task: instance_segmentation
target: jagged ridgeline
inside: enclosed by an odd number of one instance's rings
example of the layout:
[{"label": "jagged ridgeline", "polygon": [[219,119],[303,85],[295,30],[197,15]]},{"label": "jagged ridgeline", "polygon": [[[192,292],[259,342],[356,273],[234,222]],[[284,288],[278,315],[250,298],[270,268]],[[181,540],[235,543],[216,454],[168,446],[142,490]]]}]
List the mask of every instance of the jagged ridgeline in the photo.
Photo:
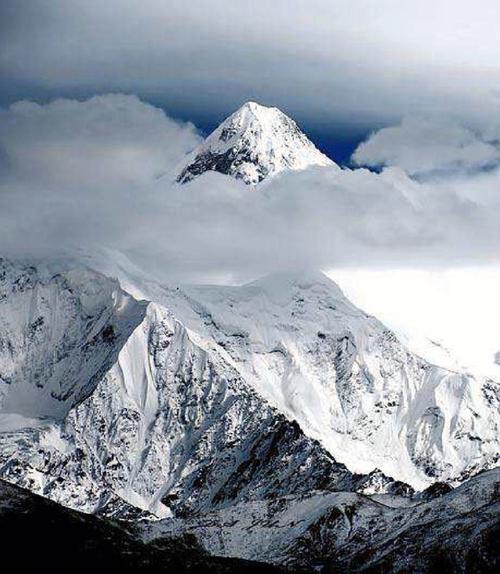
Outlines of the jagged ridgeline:
[{"label": "jagged ridgeline", "polygon": [[321,274],[278,274],[242,287],[167,287],[121,269],[118,281],[102,269],[113,262],[99,263],[100,272],[76,263],[56,271],[45,265],[32,266],[2,261],[0,275],[0,476],[75,509],[115,516],[179,516],[226,507],[244,501],[303,494],[316,490],[403,493],[397,480],[418,490],[438,481],[454,484],[496,463],[498,451],[498,398],[494,382],[438,367],[410,353],[384,325],[353,306],[334,283]]}]

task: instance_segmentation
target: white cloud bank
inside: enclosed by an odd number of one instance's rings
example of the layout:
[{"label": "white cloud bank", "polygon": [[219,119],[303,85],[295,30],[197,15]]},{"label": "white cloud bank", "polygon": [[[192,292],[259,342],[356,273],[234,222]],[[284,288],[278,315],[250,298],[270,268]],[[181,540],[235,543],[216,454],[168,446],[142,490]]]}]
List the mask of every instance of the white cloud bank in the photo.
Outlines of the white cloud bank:
[{"label": "white cloud bank", "polygon": [[[183,277],[223,275],[244,279],[279,268],[302,266],[329,267],[431,266],[481,264],[499,260],[500,226],[497,194],[492,191],[493,180],[480,173],[468,174],[466,186],[463,179],[417,182],[396,166],[379,174],[363,169],[336,171],[324,167],[286,174],[262,186],[255,194],[246,185],[212,172],[183,187],[173,183],[176,168],[199,138],[194,127],[173,121],[161,111],[130,96],[108,94],[84,101],[60,100],[44,105],[21,102],[0,113],[0,244],[4,253],[52,252],[63,248],[104,246],[124,250],[157,271]],[[473,188],[479,180],[481,202],[474,199]]]},{"label": "white cloud bank", "polygon": [[96,186],[145,184],[173,168],[182,156],[195,147],[201,139],[193,125],[179,123],[169,118],[159,109],[141,101],[137,97],[119,94],[101,95],[83,101],[59,99],[43,105],[28,101],[21,101],[14,104],[6,111],[0,111],[0,138],[3,177],[41,187],[45,185],[49,188],[66,187],[70,189]]},{"label": "white cloud bank", "polygon": [[405,117],[399,125],[384,128],[373,134],[356,149],[352,159],[359,165],[375,166],[399,166],[411,175],[419,175],[434,171],[469,170],[476,170],[500,164],[500,126],[490,123],[481,130],[474,130],[464,126],[449,118],[430,117]]}]

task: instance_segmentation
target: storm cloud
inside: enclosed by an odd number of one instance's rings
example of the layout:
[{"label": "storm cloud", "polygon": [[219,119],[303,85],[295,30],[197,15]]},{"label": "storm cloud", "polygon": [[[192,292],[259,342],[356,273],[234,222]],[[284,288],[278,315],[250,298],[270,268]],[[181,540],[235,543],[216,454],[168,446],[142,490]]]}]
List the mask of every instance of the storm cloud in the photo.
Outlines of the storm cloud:
[{"label": "storm cloud", "polygon": [[494,0],[484,0],[478,5],[465,0],[424,0],[410,3],[397,0],[281,0],[246,3],[223,0],[204,1],[158,0],[74,0],[30,1],[4,0],[1,4],[0,58],[3,103],[26,97],[86,96],[112,91],[132,92],[169,110],[171,114],[197,120],[218,120],[249,98],[282,108],[312,131],[329,133],[334,125],[345,130],[372,129],[397,122],[407,114],[454,113],[470,124],[499,113],[500,77],[498,62],[497,24],[500,19],[500,4]]}]

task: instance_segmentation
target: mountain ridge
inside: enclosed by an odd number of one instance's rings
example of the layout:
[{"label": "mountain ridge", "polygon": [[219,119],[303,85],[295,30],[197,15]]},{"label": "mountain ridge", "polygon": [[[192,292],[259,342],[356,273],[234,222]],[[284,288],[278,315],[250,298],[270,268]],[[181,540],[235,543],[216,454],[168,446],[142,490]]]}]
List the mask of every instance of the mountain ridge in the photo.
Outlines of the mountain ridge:
[{"label": "mountain ridge", "polygon": [[[9,423],[0,434],[1,476],[80,510],[128,513],[127,505],[161,516],[171,511],[192,512],[212,507],[214,498],[220,502],[298,491],[320,485],[353,489],[365,488],[365,478],[356,478],[380,468],[385,475],[420,488],[437,481],[459,481],[495,463],[497,416],[494,387],[486,381],[440,369],[409,353],[388,329],[348,301],[334,282],[319,273],[280,273],[240,287],[166,286],[141,277],[136,267],[129,276],[123,262],[112,259],[107,275],[100,272],[69,270],[70,277],[88,278],[90,286],[67,281],[61,268],[53,277],[45,272],[38,278],[34,265],[3,276],[2,317],[19,316],[0,344],[0,392],[4,402],[19,391],[46,392],[36,384],[52,379],[37,375],[42,364],[48,373],[57,371],[53,360],[79,365],[93,339],[110,348],[122,340],[115,313],[123,321],[127,310],[140,309],[140,321],[131,324],[111,365],[105,353],[93,372],[101,373],[82,396],[68,376],[59,383],[82,399],[72,403],[63,420],[8,420],[2,414],[0,424]],[[80,330],[61,340],[53,334],[64,333],[57,320],[62,308],[69,317],[78,317],[89,292],[95,296]],[[41,348],[29,333],[41,315],[44,319],[36,336],[49,342]],[[27,380],[6,382],[7,366],[27,375]],[[120,304],[132,295],[120,294],[125,285],[141,303]],[[301,472],[289,474],[286,463]],[[53,304],[46,309],[47,293]]]},{"label": "mountain ridge", "polygon": [[[218,346],[189,330],[167,309],[158,303],[136,302],[142,318],[127,334],[126,341],[121,340],[115,315],[129,312],[120,304],[124,297],[117,282],[88,271],[78,276],[88,277],[98,298],[86,309],[84,302],[89,286],[68,285],[64,273],[36,278],[36,267],[20,267],[16,273],[4,274],[0,305],[4,315],[15,317],[0,343],[0,411],[15,398],[22,414],[14,424],[6,412],[0,418],[0,476],[77,510],[129,515],[131,506],[159,516],[202,511],[240,499],[319,488],[355,488],[364,481],[336,462],[317,442],[304,435],[297,423],[286,418],[255,392],[227,360]],[[32,404],[31,397],[44,393],[52,399],[59,387],[51,383],[50,373],[58,371],[62,363],[68,375],[59,382],[69,408],[55,417],[36,419],[37,414],[20,407]],[[90,344],[97,337],[104,347],[121,343],[111,365],[106,354],[95,365],[98,376],[89,388],[86,380],[81,383],[78,370]],[[61,308],[78,329],[64,337],[57,321]],[[49,342],[41,348],[30,336],[32,322],[40,324],[38,337]],[[24,376],[6,381],[5,373],[10,364]],[[47,292],[51,296],[54,325],[45,311]],[[79,326],[78,318],[82,311],[86,321]],[[19,341],[18,346],[10,346],[7,340]],[[30,369],[34,352],[36,370]]]}]

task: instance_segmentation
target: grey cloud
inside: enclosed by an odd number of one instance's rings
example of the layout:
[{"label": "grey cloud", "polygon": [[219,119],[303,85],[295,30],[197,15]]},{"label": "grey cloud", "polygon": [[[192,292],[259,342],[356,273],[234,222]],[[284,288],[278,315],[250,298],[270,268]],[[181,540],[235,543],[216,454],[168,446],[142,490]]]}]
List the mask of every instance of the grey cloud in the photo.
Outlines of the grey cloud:
[{"label": "grey cloud", "polygon": [[465,0],[424,0],[414,3],[386,0],[375,2],[368,0],[281,0],[246,3],[230,1],[130,0],[17,1],[3,0],[0,40],[1,65],[7,93],[22,95],[27,85],[33,93],[65,94],[117,90],[142,94],[177,113],[182,110],[192,116],[224,114],[250,98],[281,107],[316,130],[338,125],[373,127],[396,120],[406,113],[452,110],[464,116],[492,116],[499,103],[500,77],[497,71],[498,49],[496,24],[500,17],[500,6],[496,0],[483,0],[478,18],[478,7]]},{"label": "grey cloud", "polygon": [[146,183],[172,169],[182,156],[196,146],[201,139],[193,125],[176,122],[165,115],[161,110],[141,101],[137,97],[118,94],[96,96],[85,101],[59,99],[43,105],[28,101],[17,102],[8,109],[0,112],[0,154],[2,161],[4,178],[8,179],[10,172],[15,180],[34,182],[41,186],[90,187],[106,188],[111,185],[137,185]]},{"label": "grey cloud", "polygon": [[471,129],[450,118],[432,117],[405,117],[399,125],[384,128],[371,135],[368,140],[360,144],[353,155],[353,159],[358,165],[377,166],[400,166],[408,173],[414,175],[440,170],[475,170],[500,164],[500,145],[498,145],[500,130],[495,134],[491,121],[481,129]]}]

